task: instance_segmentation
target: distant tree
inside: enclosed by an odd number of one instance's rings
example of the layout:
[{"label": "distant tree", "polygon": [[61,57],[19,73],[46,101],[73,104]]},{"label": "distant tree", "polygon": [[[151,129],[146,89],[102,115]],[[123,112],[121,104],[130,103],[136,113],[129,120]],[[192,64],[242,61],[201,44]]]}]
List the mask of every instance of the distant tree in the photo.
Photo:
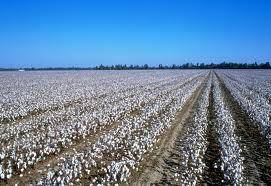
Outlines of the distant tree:
[{"label": "distant tree", "polygon": [[104,66],[101,64],[99,67],[100,70],[104,70]]},{"label": "distant tree", "polygon": [[266,68],[269,69],[271,68],[270,63],[268,62],[266,62]]},{"label": "distant tree", "polygon": [[267,62],[266,63],[261,65],[263,69],[270,69],[270,64],[271,63]]},{"label": "distant tree", "polygon": [[174,63],[171,68],[173,69],[177,69],[177,67]]},{"label": "distant tree", "polygon": [[203,63],[201,63],[199,68],[202,69],[206,68],[205,67],[205,64]]},{"label": "distant tree", "polygon": [[148,64],[144,64],[143,67],[143,69],[148,69],[149,68]]}]

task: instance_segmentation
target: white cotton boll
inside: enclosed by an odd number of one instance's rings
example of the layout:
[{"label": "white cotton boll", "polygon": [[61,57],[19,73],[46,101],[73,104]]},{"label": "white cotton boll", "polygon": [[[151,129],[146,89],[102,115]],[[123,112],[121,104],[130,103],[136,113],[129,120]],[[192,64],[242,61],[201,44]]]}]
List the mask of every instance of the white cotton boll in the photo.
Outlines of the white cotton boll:
[{"label": "white cotton boll", "polygon": [[90,170],[86,169],[87,174],[89,175],[90,174]]},{"label": "white cotton boll", "polygon": [[0,160],[3,160],[5,157],[5,155],[6,154],[2,153],[0,155]]},{"label": "white cotton boll", "polygon": [[8,174],[7,177],[7,179],[10,179],[12,175],[10,174]]},{"label": "white cotton boll", "polygon": [[5,178],[5,174],[2,172],[0,175],[1,179],[4,179]]}]

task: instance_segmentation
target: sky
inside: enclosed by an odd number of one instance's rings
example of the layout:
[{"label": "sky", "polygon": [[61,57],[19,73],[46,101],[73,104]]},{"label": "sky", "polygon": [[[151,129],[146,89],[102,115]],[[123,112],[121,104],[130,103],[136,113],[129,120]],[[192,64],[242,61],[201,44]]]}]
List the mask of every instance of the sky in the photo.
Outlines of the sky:
[{"label": "sky", "polygon": [[0,67],[8,68],[37,67],[89,67],[101,64],[107,65],[118,64],[145,64],[154,65],[163,64],[167,65],[174,64],[210,62],[218,63],[223,61],[240,62],[262,62],[271,61],[271,0],[266,0],[0,0]]}]

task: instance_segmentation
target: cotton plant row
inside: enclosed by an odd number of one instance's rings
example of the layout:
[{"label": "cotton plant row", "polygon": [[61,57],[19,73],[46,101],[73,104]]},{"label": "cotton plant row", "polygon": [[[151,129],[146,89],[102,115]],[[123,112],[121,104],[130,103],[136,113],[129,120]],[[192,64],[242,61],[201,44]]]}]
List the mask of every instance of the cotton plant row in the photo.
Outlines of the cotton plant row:
[{"label": "cotton plant row", "polygon": [[95,143],[86,143],[85,147],[75,150],[77,151],[69,156],[60,158],[59,163],[49,168],[46,175],[40,178],[37,182],[40,185],[58,185],[56,184],[64,185],[68,183],[79,182],[84,178],[90,178],[93,184],[100,184],[125,182],[132,170],[137,168],[140,163],[143,159],[143,155],[150,151],[154,148],[154,144],[159,140],[159,135],[170,126],[171,122],[174,118],[175,113],[181,108],[193,93],[203,80],[199,81],[195,81],[188,84],[180,89],[174,90],[170,96],[162,96],[153,104],[142,108],[140,115],[134,116],[126,117],[118,127],[103,135],[96,140]]},{"label": "cotton plant row", "polygon": [[[126,89],[143,84],[167,79],[169,74],[172,78],[184,75],[180,74],[170,74],[164,73],[161,75],[157,75],[157,72],[149,73],[143,71],[136,74],[135,72],[129,72],[121,73],[117,72],[107,73],[108,72],[99,73],[91,71],[86,71],[84,72],[59,72],[55,73],[51,72],[30,72],[24,73],[14,72],[4,73],[0,74],[1,82],[1,87],[0,110],[1,108],[0,117],[1,122],[5,120],[12,121],[19,117],[27,116],[32,112],[39,112],[45,110],[58,108],[76,102],[80,102],[106,94],[122,91],[123,88]],[[145,78],[145,82],[137,78],[139,77]],[[191,72],[195,74],[197,72]]]},{"label": "cotton plant row", "polygon": [[[159,77],[159,82],[154,81],[158,79],[148,77],[153,81],[147,81],[146,86],[141,84],[136,86],[136,90],[130,87],[129,91],[133,93],[127,93],[127,91],[119,91],[119,94],[114,94],[110,98],[106,97],[100,100],[101,105],[97,104],[92,107],[89,102],[85,105],[80,105],[85,109],[81,109],[76,105],[56,111],[50,111],[37,117],[27,119],[17,123],[11,123],[9,127],[3,127],[1,137],[5,137],[11,136],[11,140],[5,140],[1,145],[0,155],[1,171],[1,179],[10,179],[13,174],[19,174],[23,176],[24,172],[30,167],[41,161],[45,160],[48,155],[57,155],[61,153],[63,149],[68,148],[77,140],[83,139],[98,130],[102,131],[107,126],[123,118],[130,117],[130,114],[135,108],[139,110],[154,105],[158,100],[172,97],[178,90],[191,84],[195,84],[206,76],[206,72],[196,72],[198,73],[187,74],[170,77],[166,76]],[[125,94],[125,96],[119,95],[120,94]]]},{"label": "cotton plant row", "polygon": [[172,175],[171,182],[177,184],[177,185],[181,184],[188,185],[195,185],[202,180],[202,176],[205,166],[203,160],[207,147],[207,141],[206,137],[208,122],[207,118],[208,114],[209,96],[211,88],[211,77],[209,77],[207,84],[202,93],[199,99],[191,120],[189,122],[188,127],[184,129],[185,133],[181,136],[178,142],[178,147],[175,153],[179,155],[180,159],[178,160],[179,165],[175,167],[175,166],[170,167],[171,171],[173,171]]},{"label": "cotton plant row", "polygon": [[231,114],[231,112],[227,106],[225,105],[225,101],[222,94],[221,89],[216,76],[214,76],[213,84],[214,84],[213,94],[214,96],[214,105],[216,116],[216,128],[221,151],[221,168],[224,174],[224,178],[226,182],[238,185],[242,184],[246,181],[244,177],[244,168],[243,163],[244,159],[241,155],[242,150],[238,143],[238,137],[235,132],[236,123]]},{"label": "cotton plant row", "polygon": [[[241,84],[236,82],[228,77],[226,74],[230,72],[223,72],[225,73],[220,73],[220,76],[228,89],[229,89],[231,93],[235,99],[250,116],[252,119],[258,123],[263,135],[268,139],[270,146],[271,144],[271,132],[270,128],[271,120],[271,103],[267,100],[265,96],[261,96],[261,95],[248,88],[245,83]],[[259,85],[254,85],[257,86],[264,87],[264,84],[257,84]],[[238,79],[244,78],[240,75]],[[270,92],[270,88],[269,86],[269,90]]]}]

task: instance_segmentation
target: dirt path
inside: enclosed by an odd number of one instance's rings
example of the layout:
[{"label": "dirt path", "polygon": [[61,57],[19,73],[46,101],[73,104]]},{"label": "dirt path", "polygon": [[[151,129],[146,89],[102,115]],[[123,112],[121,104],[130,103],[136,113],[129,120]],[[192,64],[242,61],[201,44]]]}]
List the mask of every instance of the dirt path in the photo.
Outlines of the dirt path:
[{"label": "dirt path", "polygon": [[268,143],[267,139],[262,135],[256,123],[252,121],[249,117],[249,115],[245,112],[234,98],[226,87],[221,79],[219,79],[222,92],[225,99],[225,103],[227,104],[231,111],[233,118],[236,122],[236,133],[239,138],[240,147],[242,148],[242,156],[245,157],[244,163],[245,165],[245,175],[249,183],[254,184],[264,184],[271,185],[271,152]]},{"label": "dirt path", "polygon": [[[186,121],[194,110],[193,108],[202,92],[202,91],[209,75],[200,86],[194,93],[184,106],[183,109],[177,112],[174,123],[173,123],[171,128],[160,137],[161,140],[156,144],[156,149],[145,157],[138,171],[132,173],[128,180],[128,185],[150,185],[159,181],[163,179],[163,177],[166,173],[164,161],[170,156],[172,151],[174,151],[174,144],[178,136],[182,130]],[[163,183],[166,184],[168,183]]]},{"label": "dirt path", "polygon": [[203,177],[202,184],[218,185],[222,183],[223,177],[223,173],[220,167],[221,167],[220,152],[221,151],[218,139],[218,134],[215,128],[215,110],[214,105],[213,90],[213,86],[212,84],[209,97],[208,118],[208,122],[207,133],[206,137],[208,142],[206,153],[204,157],[204,162],[206,166],[203,173]]}]

